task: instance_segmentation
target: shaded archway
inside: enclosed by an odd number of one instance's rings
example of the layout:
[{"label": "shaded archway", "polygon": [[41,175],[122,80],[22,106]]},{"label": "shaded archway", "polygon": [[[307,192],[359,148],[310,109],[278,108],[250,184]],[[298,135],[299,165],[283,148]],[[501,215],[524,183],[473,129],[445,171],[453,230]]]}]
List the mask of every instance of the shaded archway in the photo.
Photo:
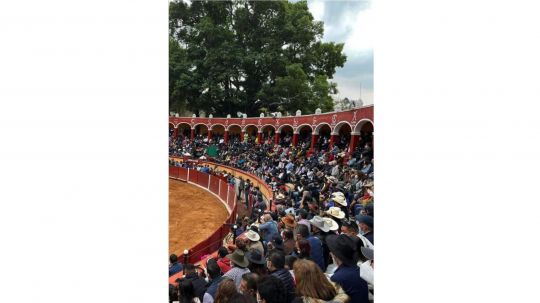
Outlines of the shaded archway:
[{"label": "shaded archway", "polygon": [[347,148],[351,139],[351,135],[352,131],[351,127],[349,123],[345,121],[341,122],[339,122],[334,128],[334,132],[333,130],[332,134],[334,137],[334,145],[341,149],[343,149]]},{"label": "shaded archway", "polygon": [[269,124],[268,125],[264,125],[261,129],[262,136],[263,142],[272,142],[273,138],[274,139],[276,131],[274,126]]},{"label": "shaded archway", "polygon": [[241,134],[242,130],[240,126],[241,125],[233,124],[228,126],[228,141],[231,142],[239,142],[241,138]]},{"label": "shaded archway", "polygon": [[198,138],[206,138],[208,134],[208,127],[204,124],[196,124],[194,128],[195,132],[195,136]]},{"label": "shaded archway", "polygon": [[257,136],[258,130],[258,128],[254,125],[246,125],[244,129],[245,136],[244,141],[251,142],[255,142]]},{"label": "shaded archway", "polygon": [[220,142],[221,139],[224,139],[225,128],[224,125],[219,124],[215,124],[211,126],[211,132],[212,140],[215,142]]},{"label": "shaded archway", "polygon": [[373,155],[373,136],[374,126],[372,120],[364,119],[359,121],[356,125],[353,133],[359,136],[358,143],[354,151],[362,152],[364,155],[371,156]]},{"label": "shaded archway", "polygon": [[314,146],[320,150],[327,150],[329,146],[331,133],[331,128],[329,124],[325,123],[321,123],[315,127],[315,134],[318,134],[318,139],[316,145]]},{"label": "shaded archway", "polygon": [[297,145],[300,146],[305,143],[308,147],[311,143],[312,131],[312,127],[308,124],[302,124],[304,125],[300,125],[297,129],[298,137],[298,141]]},{"label": "shaded archway", "polygon": [[180,135],[184,137],[190,138],[191,134],[191,126],[187,123],[181,123],[177,125],[178,131],[177,130],[179,137]]},{"label": "shaded archway", "polygon": [[280,135],[280,139],[279,144],[283,146],[287,146],[291,145],[294,131],[294,129],[291,125],[285,124],[286,125],[282,125],[278,128],[278,132]]}]

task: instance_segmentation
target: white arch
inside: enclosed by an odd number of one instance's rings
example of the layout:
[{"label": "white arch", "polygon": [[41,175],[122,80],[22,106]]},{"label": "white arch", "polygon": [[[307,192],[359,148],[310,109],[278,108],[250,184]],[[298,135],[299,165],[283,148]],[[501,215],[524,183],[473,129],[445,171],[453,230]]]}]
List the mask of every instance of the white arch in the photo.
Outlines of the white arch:
[{"label": "white arch", "polygon": [[257,126],[258,125],[252,124],[247,124],[247,126],[246,124],[242,130],[242,132],[246,133],[244,132],[246,132],[248,127],[250,126],[254,126],[257,130],[256,133],[258,133],[258,129],[259,130]]},{"label": "white arch", "polygon": [[321,122],[323,123],[318,124],[313,131],[313,134],[318,135],[319,135],[319,132],[322,127],[322,126],[327,125],[330,129],[331,133],[332,132],[332,128],[331,125],[325,122]]},{"label": "white arch", "polygon": [[274,132],[276,132],[276,129],[274,125],[270,124],[264,124],[266,125],[262,125],[260,129],[258,129],[259,132],[263,132],[264,129],[269,126],[273,128]]},{"label": "white arch", "polygon": [[334,128],[331,132],[332,135],[338,135],[340,130],[342,126],[346,124],[349,125],[352,134],[353,128],[349,122],[345,121],[340,121],[342,122],[337,123]]},{"label": "white arch", "polygon": [[356,134],[360,134],[360,133],[362,126],[369,122],[374,128],[374,122],[369,119],[361,119],[355,126],[353,130],[353,133]]},{"label": "white arch", "polygon": [[212,131],[214,127],[217,126],[221,126],[225,129],[223,130],[227,130],[227,128],[225,127],[226,126],[220,123],[215,123],[217,124],[212,124],[210,128]]},{"label": "white arch", "polygon": [[282,133],[281,132],[285,126],[288,126],[292,128],[294,134],[294,127],[292,125],[288,124],[284,124],[280,126],[279,127],[276,132],[278,133]]},{"label": "white arch", "polygon": [[183,124],[187,125],[190,129],[192,128],[190,124],[186,122],[181,122],[177,124],[173,127],[177,128],[181,125]]},{"label": "white arch", "polygon": [[294,133],[295,133],[299,134],[301,129],[305,127],[309,127],[312,132],[313,132],[313,129],[311,125],[309,124],[302,124],[298,126],[297,126],[295,130],[294,129]]},{"label": "white arch", "polygon": [[237,124],[230,124],[226,129],[226,131],[229,131],[232,126],[238,126],[240,128],[240,132],[242,132],[242,128],[241,125]]}]

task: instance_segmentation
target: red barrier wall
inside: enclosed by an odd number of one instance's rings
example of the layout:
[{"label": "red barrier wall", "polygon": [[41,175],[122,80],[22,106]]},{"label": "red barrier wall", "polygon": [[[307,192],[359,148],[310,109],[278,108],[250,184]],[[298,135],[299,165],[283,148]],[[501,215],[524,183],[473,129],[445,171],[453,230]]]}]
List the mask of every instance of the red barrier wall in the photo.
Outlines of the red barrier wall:
[{"label": "red barrier wall", "polygon": [[[174,178],[179,178],[200,186],[215,194],[220,197],[222,201],[226,203],[231,211],[229,216],[224,223],[234,223],[237,215],[236,207],[237,203],[234,188],[218,177],[196,171],[196,170],[170,166],[169,169],[169,177]],[[222,244],[223,238],[229,233],[230,229],[228,226],[224,225],[219,228],[206,239],[189,249],[189,254],[188,259],[189,263],[198,263],[203,257],[216,251]]]}]

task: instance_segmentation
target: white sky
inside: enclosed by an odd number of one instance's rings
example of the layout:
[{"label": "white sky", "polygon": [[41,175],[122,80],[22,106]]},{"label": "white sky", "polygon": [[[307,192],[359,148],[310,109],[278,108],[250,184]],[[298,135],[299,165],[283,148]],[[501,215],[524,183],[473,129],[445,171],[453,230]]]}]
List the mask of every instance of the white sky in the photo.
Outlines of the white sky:
[{"label": "white sky", "polygon": [[344,52],[347,56],[347,60],[343,68],[338,68],[332,81],[338,83],[339,98],[347,97],[350,99],[359,99],[361,90],[361,97],[365,104],[373,104],[373,66],[374,24],[373,11],[371,8],[371,0],[361,1],[341,1],[319,0],[308,0],[308,5],[311,12],[316,20],[324,22],[324,32],[323,41],[331,41],[339,43],[345,43]]}]

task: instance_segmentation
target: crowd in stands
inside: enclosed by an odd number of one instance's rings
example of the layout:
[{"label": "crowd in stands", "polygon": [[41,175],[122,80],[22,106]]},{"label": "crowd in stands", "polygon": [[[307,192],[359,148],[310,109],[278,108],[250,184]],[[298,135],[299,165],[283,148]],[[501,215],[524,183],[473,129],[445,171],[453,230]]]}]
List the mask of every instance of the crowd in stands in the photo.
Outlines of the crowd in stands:
[{"label": "crowd in stands", "polygon": [[320,136],[315,150],[310,151],[310,140],[300,140],[297,147],[290,147],[290,137],[284,136],[279,144],[273,144],[273,138],[269,138],[261,144],[252,137],[241,142],[237,137],[225,144],[219,136],[209,140],[203,136],[196,137],[194,141],[180,135],[176,140],[171,138],[169,146],[170,155],[205,156],[204,150],[210,145],[217,144],[217,155],[207,160],[233,167],[254,174],[271,186],[273,194],[270,205],[264,198],[260,190],[249,181],[234,177],[213,168],[211,164],[170,161],[171,165],[189,167],[224,178],[236,187],[238,196],[250,211],[245,217],[237,218],[234,243],[220,248],[216,258],[208,260],[203,273],[197,273],[193,264],[179,264],[175,254],[170,257],[169,274],[181,271],[183,265],[186,273],[177,286],[169,286],[170,301],[211,303],[248,302],[280,303],[337,302],[363,303],[373,301],[374,201],[373,183],[374,171],[373,152],[370,135],[363,135],[356,150],[348,154],[348,139],[340,139],[329,149],[329,137]]}]

